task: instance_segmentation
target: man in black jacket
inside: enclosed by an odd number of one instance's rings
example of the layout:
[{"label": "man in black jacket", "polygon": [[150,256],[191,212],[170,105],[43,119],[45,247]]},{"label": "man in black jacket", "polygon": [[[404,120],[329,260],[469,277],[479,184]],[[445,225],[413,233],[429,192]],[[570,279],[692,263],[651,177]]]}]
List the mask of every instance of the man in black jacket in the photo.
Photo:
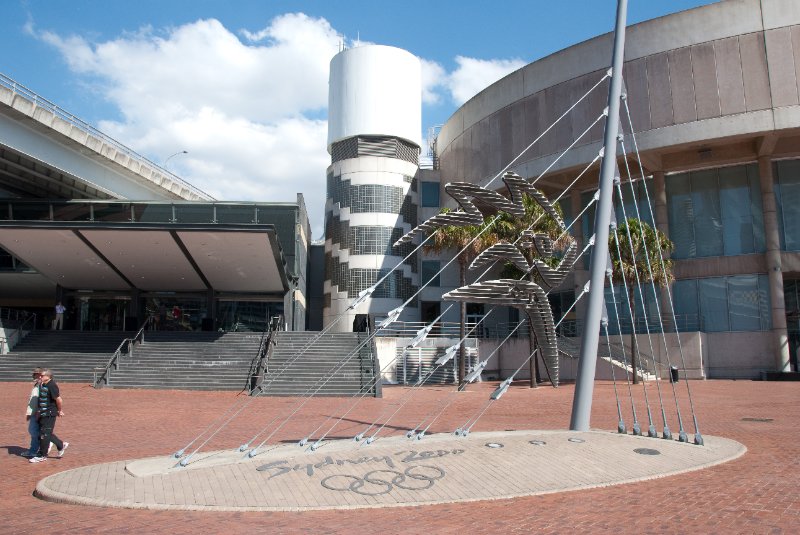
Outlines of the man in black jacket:
[{"label": "man in black jacket", "polygon": [[39,387],[39,392],[36,416],[39,422],[40,432],[40,443],[38,455],[30,459],[30,463],[38,463],[46,461],[51,441],[58,448],[58,457],[62,457],[69,443],[63,442],[53,433],[57,418],[64,416],[62,399],[60,395],[59,387],[53,379],[51,370],[46,369],[41,372],[41,383]]}]

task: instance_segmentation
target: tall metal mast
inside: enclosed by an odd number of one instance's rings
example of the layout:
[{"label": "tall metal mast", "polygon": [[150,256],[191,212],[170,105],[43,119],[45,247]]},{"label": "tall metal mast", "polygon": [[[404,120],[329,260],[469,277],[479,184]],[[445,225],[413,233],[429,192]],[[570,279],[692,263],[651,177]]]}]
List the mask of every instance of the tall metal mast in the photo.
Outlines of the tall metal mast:
[{"label": "tall metal mast", "polygon": [[590,286],[589,297],[582,336],[580,355],[573,402],[570,429],[578,431],[585,431],[589,429],[600,327],[604,304],[604,287],[608,257],[608,242],[612,203],[613,184],[616,165],[617,140],[624,50],[627,4],[627,0],[618,0],[612,63],[612,74],[608,99],[608,114],[604,136],[604,149],[600,180],[600,195],[596,212],[594,229],[595,233],[595,242],[590,264]]}]

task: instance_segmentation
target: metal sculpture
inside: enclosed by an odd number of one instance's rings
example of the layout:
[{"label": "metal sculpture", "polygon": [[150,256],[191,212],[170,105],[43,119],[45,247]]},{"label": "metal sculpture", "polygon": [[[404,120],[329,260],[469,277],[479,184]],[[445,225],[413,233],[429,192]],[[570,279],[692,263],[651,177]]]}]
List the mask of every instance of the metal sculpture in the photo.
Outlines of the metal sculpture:
[{"label": "metal sculpture", "polygon": [[[554,319],[547,297],[547,292],[559,286],[572,269],[578,256],[577,243],[567,232],[566,226],[555,207],[544,194],[530,183],[515,173],[507,171],[503,178],[509,193],[509,197],[476,185],[465,183],[449,183],[444,188],[464,211],[438,214],[413,229],[399,240],[397,244],[409,241],[419,234],[430,232],[444,226],[476,226],[482,224],[486,216],[501,211],[518,218],[526,214],[522,196],[527,195],[535,200],[544,211],[546,217],[551,217],[562,231],[562,240],[567,243],[566,249],[557,266],[553,268],[542,259],[552,257],[555,249],[553,239],[547,235],[531,229],[524,230],[515,243],[498,243],[482,252],[468,268],[472,270],[488,266],[499,260],[510,262],[524,273],[524,280],[502,279],[474,283],[446,293],[443,298],[447,300],[484,303],[515,307],[525,312],[531,324],[541,352],[554,385],[558,385],[558,350]],[[533,250],[535,257],[531,263],[523,255],[523,250]],[[526,280],[534,270],[538,275],[538,281]]]}]

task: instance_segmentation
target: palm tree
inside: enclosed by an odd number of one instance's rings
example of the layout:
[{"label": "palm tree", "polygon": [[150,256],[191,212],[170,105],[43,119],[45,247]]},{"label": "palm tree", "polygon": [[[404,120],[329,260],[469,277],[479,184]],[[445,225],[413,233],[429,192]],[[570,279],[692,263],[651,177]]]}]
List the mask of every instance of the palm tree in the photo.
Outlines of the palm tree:
[{"label": "palm tree", "polygon": [[[669,258],[674,245],[662,232],[652,227],[645,222],[635,218],[628,218],[617,230],[609,235],[609,251],[613,267],[613,276],[624,278],[628,291],[628,302],[630,303],[632,330],[631,335],[631,364],[634,384],[638,383],[638,347],[636,335],[635,290],[638,284],[644,285],[652,282],[664,288],[674,280],[672,272],[673,261]],[[619,244],[616,243],[619,236]]]},{"label": "palm tree", "polygon": [[[493,220],[488,220],[477,226],[455,226],[451,225],[440,227],[429,242],[423,249],[427,252],[440,253],[445,250],[455,250],[459,251],[457,258],[459,269],[459,281],[460,287],[467,286],[466,276],[468,267],[481,251],[493,244],[496,240],[494,233],[490,230]],[[464,346],[466,315],[466,302],[460,301],[460,337],[462,341],[459,350],[458,376],[459,385],[463,385],[466,373],[465,362],[465,344]],[[443,208],[440,213],[447,213],[451,209]]]},{"label": "palm tree", "polygon": [[[524,216],[518,217],[502,212],[494,230],[498,240],[502,240],[512,243],[516,242],[520,251],[528,262],[530,266],[538,255],[532,244],[527,244],[518,238],[525,232],[531,232],[537,234],[543,234],[554,241],[562,239],[563,227],[552,217],[543,208],[534,198],[527,194],[523,194],[522,200],[525,211]],[[529,281],[541,284],[539,273],[534,269],[525,274],[514,265],[509,263],[504,266],[501,276],[505,278],[513,278],[518,279],[525,275]],[[538,358],[531,358],[530,363],[530,386],[535,389],[539,377]],[[537,344],[533,326],[529,321],[529,347],[531,354],[535,351]],[[559,260],[558,256],[539,259],[552,266],[557,265]],[[563,221],[563,212],[557,203],[554,207]]]}]

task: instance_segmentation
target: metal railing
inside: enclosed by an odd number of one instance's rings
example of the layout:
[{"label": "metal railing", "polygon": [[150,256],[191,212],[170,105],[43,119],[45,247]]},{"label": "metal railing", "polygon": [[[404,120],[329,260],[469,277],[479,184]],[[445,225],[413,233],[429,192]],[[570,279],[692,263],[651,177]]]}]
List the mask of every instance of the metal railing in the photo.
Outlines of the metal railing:
[{"label": "metal railing", "polygon": [[265,327],[265,332],[263,332],[258,352],[251,363],[247,378],[247,383],[244,390],[247,389],[250,395],[259,395],[265,375],[269,372],[269,361],[272,354],[272,348],[276,343],[275,337],[277,331],[282,330],[285,324],[283,315],[278,315],[272,317]]},{"label": "metal railing", "polygon": [[13,92],[32,102],[36,106],[45,109],[57,117],[67,122],[74,127],[85,133],[100,139],[111,146],[116,150],[125,154],[130,157],[155,169],[172,181],[189,190],[202,199],[213,200],[213,197],[138,153],[65,110],[9,77],[0,72],[0,86],[5,86]]},{"label": "metal railing", "polygon": [[[138,341],[140,343],[144,343],[144,334],[152,319],[153,318],[149,316],[134,336],[123,340],[105,366],[101,367],[97,367],[93,369],[93,384],[94,388],[100,388],[111,383],[111,369],[119,370],[119,363],[123,355],[132,356],[134,344]],[[128,348],[125,353],[122,348]]]},{"label": "metal railing", "polygon": [[28,317],[32,314],[26,310],[14,309],[8,308],[4,308],[0,307],[0,326],[10,322],[16,322],[18,323],[26,321]]},{"label": "metal railing", "polygon": [[[438,358],[445,354],[447,347],[418,347],[408,350],[397,346],[394,364],[395,379],[398,384],[409,385],[415,385],[424,380],[424,384],[454,384],[458,382],[458,363],[460,357],[458,353],[443,366],[437,366],[435,363]],[[479,361],[479,349],[475,347],[465,347],[465,364],[467,371]]]},{"label": "metal railing", "polygon": [[[376,336],[393,337],[414,337],[419,330],[428,325],[426,322],[408,322],[396,321],[386,328],[377,331]],[[460,338],[460,322],[438,322],[429,333],[428,337],[453,338]],[[483,324],[478,325],[477,322],[465,322],[465,328],[467,333],[472,332],[469,336],[471,338],[478,338],[483,337],[485,329]],[[473,329],[477,324],[477,329]]]},{"label": "metal railing", "polygon": [[[649,316],[646,321],[641,317],[636,319],[635,331],[639,334],[644,334],[648,331],[653,334],[660,333],[662,324],[666,333],[683,332],[705,331],[704,321],[696,314],[684,314],[675,316],[674,321],[672,315],[665,315],[661,318]],[[515,338],[528,337],[527,320],[522,320],[522,326],[517,322],[505,322],[489,323],[467,322],[465,324],[469,338],[504,338],[510,335]],[[393,323],[388,327],[379,331],[376,336],[395,337],[413,337],[421,329],[428,324],[424,322],[406,322],[398,321]],[[568,319],[560,322],[556,330],[559,336],[568,337],[578,337],[582,335],[583,327],[583,319]],[[447,338],[460,337],[459,322],[438,322],[428,336],[433,337]],[[619,325],[615,322],[609,324],[609,334],[616,335],[620,334],[629,335],[633,330],[630,320],[621,319]]]},{"label": "metal railing", "polygon": [[[35,330],[36,324],[36,313],[28,313],[25,311],[26,316],[24,316],[21,322],[5,336],[0,337],[0,355],[5,354],[20,342],[28,332]],[[25,326],[29,323],[31,323],[30,328],[26,331]]]}]

